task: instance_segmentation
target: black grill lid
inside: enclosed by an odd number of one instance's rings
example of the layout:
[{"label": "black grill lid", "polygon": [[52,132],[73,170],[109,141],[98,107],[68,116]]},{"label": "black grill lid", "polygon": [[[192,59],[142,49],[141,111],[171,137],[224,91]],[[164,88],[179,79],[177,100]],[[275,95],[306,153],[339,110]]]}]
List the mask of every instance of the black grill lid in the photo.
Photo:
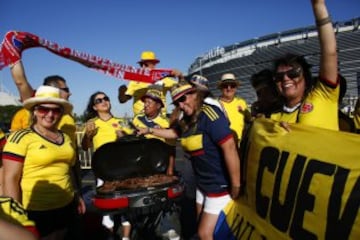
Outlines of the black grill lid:
[{"label": "black grill lid", "polygon": [[168,163],[170,150],[170,146],[157,139],[147,139],[143,137],[129,136],[125,136],[117,141],[105,144],[96,150],[92,159],[92,168],[96,177],[108,181],[117,180],[121,180],[132,177],[149,176],[154,174],[165,173]]}]

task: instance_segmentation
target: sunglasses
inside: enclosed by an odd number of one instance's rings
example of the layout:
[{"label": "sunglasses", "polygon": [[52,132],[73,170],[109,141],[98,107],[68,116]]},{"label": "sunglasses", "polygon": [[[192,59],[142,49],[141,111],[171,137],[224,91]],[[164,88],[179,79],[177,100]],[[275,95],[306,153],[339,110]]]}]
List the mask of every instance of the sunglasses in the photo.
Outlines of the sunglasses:
[{"label": "sunglasses", "polygon": [[173,103],[177,108],[181,102],[182,103],[186,101],[188,95],[195,93],[195,91],[193,91],[188,93],[187,93],[182,96],[174,102]]},{"label": "sunglasses", "polygon": [[226,89],[229,87],[232,88],[236,88],[237,86],[237,84],[233,83],[224,83],[226,84],[221,84],[221,88]]},{"label": "sunglasses", "polygon": [[143,67],[155,66],[156,64],[153,62],[142,62],[141,65]]},{"label": "sunglasses", "polygon": [[301,68],[299,67],[297,68],[293,68],[287,71],[283,72],[279,72],[275,73],[274,77],[274,81],[277,82],[279,82],[283,80],[285,75],[291,79],[297,78],[300,77],[301,73]]},{"label": "sunglasses", "polygon": [[70,93],[70,91],[68,87],[63,87],[65,88],[58,88],[61,90],[67,93]]},{"label": "sunglasses", "polygon": [[46,115],[50,112],[51,112],[55,115],[60,115],[63,111],[64,110],[60,107],[51,108],[43,106],[39,105],[41,106],[37,106],[36,105],[35,110],[38,112],[42,115]]},{"label": "sunglasses", "polygon": [[95,106],[97,104],[103,103],[102,102],[104,101],[109,102],[110,101],[109,97],[106,96],[102,98],[96,98],[94,101]]}]

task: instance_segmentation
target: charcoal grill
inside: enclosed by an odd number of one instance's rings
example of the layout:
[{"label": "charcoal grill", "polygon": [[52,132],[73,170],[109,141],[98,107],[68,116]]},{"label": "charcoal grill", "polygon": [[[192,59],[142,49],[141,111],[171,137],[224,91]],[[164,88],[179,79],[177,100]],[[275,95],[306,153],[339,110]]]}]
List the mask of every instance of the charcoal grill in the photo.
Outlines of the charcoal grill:
[{"label": "charcoal grill", "polygon": [[184,190],[184,183],[180,175],[169,176],[165,174],[168,164],[170,149],[168,145],[157,139],[146,139],[141,137],[131,136],[127,136],[115,142],[109,143],[102,146],[94,153],[92,163],[92,168],[96,177],[103,180],[104,184],[96,188],[96,193],[93,199],[93,205],[98,209],[106,213],[148,214],[162,210],[168,207],[174,202],[180,199]]}]

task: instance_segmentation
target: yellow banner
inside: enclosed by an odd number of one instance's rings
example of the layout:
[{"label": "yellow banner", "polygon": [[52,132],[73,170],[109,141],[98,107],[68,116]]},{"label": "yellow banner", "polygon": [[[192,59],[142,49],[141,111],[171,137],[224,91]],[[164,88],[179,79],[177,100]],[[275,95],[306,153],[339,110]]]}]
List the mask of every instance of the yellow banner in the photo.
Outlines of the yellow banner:
[{"label": "yellow banner", "polygon": [[255,121],[250,134],[246,157],[245,162],[246,192],[244,196],[236,202],[231,204],[224,210],[227,226],[235,239],[360,239],[360,214],[359,210],[360,202],[360,136],[355,134],[339,132],[294,124],[290,126],[292,131],[288,132],[277,123],[264,119],[260,119]]}]

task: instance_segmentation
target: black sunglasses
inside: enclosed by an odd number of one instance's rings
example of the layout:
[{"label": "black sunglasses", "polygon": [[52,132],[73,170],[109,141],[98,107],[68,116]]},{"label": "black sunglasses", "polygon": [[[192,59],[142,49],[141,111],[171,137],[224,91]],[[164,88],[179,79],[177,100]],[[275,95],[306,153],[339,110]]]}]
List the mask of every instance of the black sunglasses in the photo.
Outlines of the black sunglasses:
[{"label": "black sunglasses", "polygon": [[59,89],[68,93],[70,92],[69,88],[67,87],[63,87],[65,88],[59,88]]},{"label": "black sunglasses", "polygon": [[301,73],[301,68],[299,67],[297,68],[293,68],[287,71],[283,72],[279,72],[275,73],[274,77],[274,81],[277,82],[279,82],[283,80],[285,75],[291,79],[297,78],[300,77]]},{"label": "black sunglasses", "polygon": [[142,67],[149,67],[151,65],[155,66],[157,64],[153,62],[143,62],[139,65]]},{"label": "black sunglasses", "polygon": [[235,83],[223,83],[222,85],[221,83],[221,88],[226,89],[229,87],[232,88],[236,88],[237,86],[237,84]]},{"label": "black sunglasses", "polygon": [[50,111],[51,112],[55,115],[58,115],[62,113],[63,111],[64,110],[60,107],[51,108],[39,105],[40,106],[36,106],[35,109],[37,111],[41,114],[43,115],[47,115]]},{"label": "black sunglasses", "polygon": [[101,102],[105,101],[109,102],[110,101],[109,97],[106,96],[102,98],[96,98],[94,101],[95,106],[97,104],[103,103]]},{"label": "black sunglasses", "polygon": [[180,103],[185,102],[187,98],[188,95],[191,94],[195,93],[195,91],[190,91],[192,92],[189,92],[185,94],[178,99],[174,102],[172,103],[177,107],[178,107]]}]

